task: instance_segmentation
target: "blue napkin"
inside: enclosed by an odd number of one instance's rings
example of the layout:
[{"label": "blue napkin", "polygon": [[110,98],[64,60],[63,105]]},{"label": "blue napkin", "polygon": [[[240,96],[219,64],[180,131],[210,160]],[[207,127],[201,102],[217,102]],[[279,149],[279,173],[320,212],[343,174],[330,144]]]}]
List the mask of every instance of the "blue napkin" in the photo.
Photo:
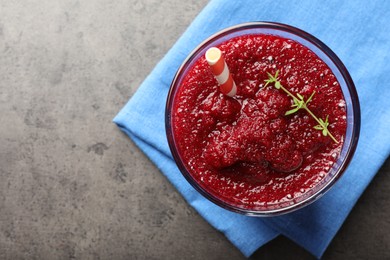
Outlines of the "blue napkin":
[{"label": "blue napkin", "polygon": [[[285,235],[308,250],[317,257],[321,257],[323,253],[362,193],[390,153],[390,111],[388,107],[390,98],[390,89],[388,78],[390,71],[390,20],[388,16],[390,9],[390,1],[309,1],[253,0],[241,1],[213,0],[206,6],[176,43],[145,80],[131,99],[115,118],[114,122],[125,132],[156,165],[186,199],[209,223],[222,232],[245,256],[249,256],[257,249],[280,234]],[[167,93],[175,72],[186,57],[200,42],[219,30],[229,26],[248,21],[272,21],[284,23],[300,28],[312,34],[324,42],[337,54],[347,67],[356,85],[361,102],[362,120],[360,141],[353,159],[347,171],[332,189],[316,202],[301,210],[283,216],[270,218],[256,218],[244,216],[221,209],[205,199],[190,186],[178,170],[169,150],[165,134],[164,113]]]}]

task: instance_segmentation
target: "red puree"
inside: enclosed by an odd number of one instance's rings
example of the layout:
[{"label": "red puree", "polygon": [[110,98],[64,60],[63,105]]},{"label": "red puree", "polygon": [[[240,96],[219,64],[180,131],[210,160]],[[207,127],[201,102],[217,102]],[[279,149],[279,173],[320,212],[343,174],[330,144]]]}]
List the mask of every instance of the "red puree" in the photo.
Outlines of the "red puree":
[{"label": "red puree", "polygon": [[[218,198],[230,204],[249,209],[295,199],[312,188],[325,177],[339,155],[346,126],[346,111],[345,102],[338,82],[327,65],[311,51],[297,42],[276,36],[266,35],[247,35],[234,38],[218,46],[222,51],[231,73],[237,85],[237,95],[232,98],[220,93],[218,85],[204,57],[197,61],[186,76],[175,97],[173,111],[173,130],[179,152],[190,174],[203,188]],[[313,128],[317,123],[303,108],[294,114],[285,116],[286,111],[291,110],[292,100],[284,91],[275,88],[273,83],[264,87],[268,72],[274,75],[278,69],[281,85],[295,94],[300,93],[307,100],[314,90],[315,94],[308,106],[317,117],[324,119],[329,116],[329,130],[340,143],[335,142],[328,136],[323,136],[322,132]]]}]

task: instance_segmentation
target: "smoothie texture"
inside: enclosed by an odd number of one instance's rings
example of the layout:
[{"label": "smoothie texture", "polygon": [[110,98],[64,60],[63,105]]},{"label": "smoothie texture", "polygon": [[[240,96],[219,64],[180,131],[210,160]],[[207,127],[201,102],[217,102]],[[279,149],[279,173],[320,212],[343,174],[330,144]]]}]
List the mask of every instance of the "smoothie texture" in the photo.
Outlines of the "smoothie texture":
[{"label": "smoothie texture", "polygon": [[[254,209],[283,202],[293,202],[313,188],[327,175],[339,156],[347,126],[346,113],[346,104],[338,81],[328,66],[314,53],[306,47],[293,40],[274,35],[256,34],[235,37],[217,46],[222,52],[231,74],[237,86],[236,96],[230,97],[221,93],[219,86],[204,57],[198,59],[185,76],[174,97],[171,118],[172,130],[178,152],[187,170],[194,180],[206,191],[222,201],[239,208]],[[316,127],[319,123],[303,109],[287,115],[285,114],[293,108],[293,99],[272,84],[265,84],[270,75],[278,75],[278,79],[285,89],[310,101],[307,105],[316,116],[329,123],[328,129],[334,137],[335,141]]]}]

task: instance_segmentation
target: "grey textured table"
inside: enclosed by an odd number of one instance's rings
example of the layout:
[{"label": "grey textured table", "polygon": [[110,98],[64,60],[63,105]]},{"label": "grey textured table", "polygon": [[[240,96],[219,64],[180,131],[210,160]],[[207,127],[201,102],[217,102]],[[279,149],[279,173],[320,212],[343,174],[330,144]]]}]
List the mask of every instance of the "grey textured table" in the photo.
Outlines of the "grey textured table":
[{"label": "grey textured table", "polygon": [[[189,206],[156,168],[111,121],[115,115],[136,90],[138,86],[208,1],[156,1],[108,1],[75,0],[63,1],[44,0],[18,1],[0,0],[0,7],[0,201],[0,259],[241,259],[245,258],[224,237],[207,223]],[[324,259],[373,258],[379,259],[390,258],[389,213],[390,163],[387,162],[364,194],[325,254]],[[311,259],[311,255],[287,239],[280,237],[258,250],[251,258],[256,259],[290,258]]]}]

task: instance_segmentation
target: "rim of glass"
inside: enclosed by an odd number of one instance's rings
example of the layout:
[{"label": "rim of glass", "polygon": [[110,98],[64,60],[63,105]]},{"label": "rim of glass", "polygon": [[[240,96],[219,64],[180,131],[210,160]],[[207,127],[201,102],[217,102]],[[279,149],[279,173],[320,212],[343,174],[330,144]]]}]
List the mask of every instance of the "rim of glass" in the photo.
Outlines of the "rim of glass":
[{"label": "rim of glass", "polygon": [[[321,41],[312,35],[302,30],[292,26],[280,23],[270,22],[248,22],[229,27],[214,34],[198,45],[187,57],[178,69],[170,87],[166,104],[165,115],[165,121],[166,133],[170,149],[174,159],[180,171],[189,183],[201,194],[206,198],[219,206],[228,210],[250,216],[272,216],[279,215],[291,212],[301,208],[319,199],[325,192],[329,190],[345,171],[351,160],[356,149],[360,131],[360,107],[357,92],[351,76],[342,62],[332,50]],[[248,209],[227,203],[227,202],[216,197],[205,189],[195,180],[187,169],[176,147],[176,143],[171,125],[172,116],[171,111],[174,101],[174,97],[183,77],[191,67],[192,63],[205,53],[208,48],[240,35],[246,35],[250,34],[267,34],[276,35],[299,42],[311,50],[328,65],[339,82],[341,88],[346,101],[347,113],[347,129],[345,139],[339,157],[327,174],[326,177],[313,188],[298,198],[292,205],[290,201],[277,203],[278,207],[261,210]]]}]

